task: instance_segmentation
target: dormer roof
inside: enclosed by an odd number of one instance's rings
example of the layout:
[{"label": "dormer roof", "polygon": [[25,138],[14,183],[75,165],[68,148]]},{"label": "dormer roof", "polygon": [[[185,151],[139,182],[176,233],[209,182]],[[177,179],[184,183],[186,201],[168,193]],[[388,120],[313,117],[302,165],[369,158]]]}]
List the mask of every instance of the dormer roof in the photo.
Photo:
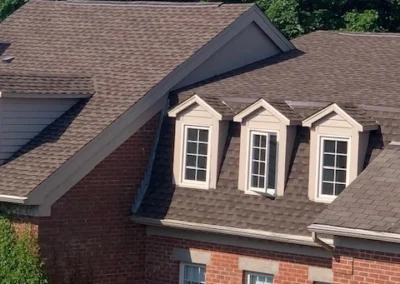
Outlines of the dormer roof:
[{"label": "dormer roof", "polygon": [[204,108],[208,112],[215,118],[219,120],[227,120],[232,119],[234,113],[232,109],[222,101],[219,99],[208,97],[201,97],[195,94],[191,97],[175,107],[171,109],[167,114],[171,117],[175,117],[183,111],[196,104]]},{"label": "dormer roof", "polygon": [[355,106],[351,105],[340,105],[336,103],[332,103],[313,114],[307,118],[303,120],[302,125],[310,128],[317,122],[333,113],[337,114],[345,120],[357,130],[361,132],[375,130],[379,127],[378,123],[373,119],[367,115],[365,111]]},{"label": "dormer roof", "polygon": [[247,107],[234,116],[233,120],[237,122],[241,122],[248,116],[254,112],[262,108],[270,112],[284,124],[287,125],[296,125],[301,124],[301,116],[292,109],[286,102],[282,101],[270,101],[268,102],[264,99],[259,99],[252,104]]}]

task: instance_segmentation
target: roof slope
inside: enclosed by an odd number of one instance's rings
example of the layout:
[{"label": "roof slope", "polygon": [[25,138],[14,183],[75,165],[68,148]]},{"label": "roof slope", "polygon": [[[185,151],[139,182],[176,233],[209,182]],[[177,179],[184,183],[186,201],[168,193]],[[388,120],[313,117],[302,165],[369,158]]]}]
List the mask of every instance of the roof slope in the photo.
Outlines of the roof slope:
[{"label": "roof slope", "polygon": [[148,92],[157,83],[219,33],[253,5],[181,4],[129,3],[117,3],[46,1],[32,0],[0,25],[0,43],[12,43],[2,56],[13,56],[14,60],[10,63],[0,64],[0,72],[47,72],[53,74],[71,74],[77,73],[93,77],[96,93],[88,100],[72,109],[54,123],[21,151],[24,155],[19,155],[8,163],[0,167],[0,193],[4,194],[24,196],[40,184],[78,151],[92,140]]},{"label": "roof slope", "polygon": [[342,193],[335,201],[330,204],[327,209],[323,211],[313,223],[318,224],[368,230],[382,232],[400,233],[400,146],[396,146],[388,145],[372,162]]},{"label": "roof slope", "polygon": [[400,64],[400,58],[398,54],[400,50],[400,35],[373,34],[369,36],[354,34],[345,34],[334,32],[319,31],[298,38],[292,41],[298,50],[282,53],[271,58],[225,74],[181,90],[181,93],[195,93],[199,95],[213,95],[223,97],[259,98],[263,96],[267,101],[272,99],[317,102],[336,102],[340,103],[351,102],[357,105],[361,104],[385,106],[400,106],[398,71]]}]

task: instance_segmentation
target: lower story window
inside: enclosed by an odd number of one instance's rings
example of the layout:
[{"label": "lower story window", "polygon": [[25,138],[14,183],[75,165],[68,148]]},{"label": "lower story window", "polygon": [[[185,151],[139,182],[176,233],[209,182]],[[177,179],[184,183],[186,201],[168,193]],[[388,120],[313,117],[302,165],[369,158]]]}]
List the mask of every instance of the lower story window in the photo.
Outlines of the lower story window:
[{"label": "lower story window", "polygon": [[258,273],[248,272],[246,275],[246,284],[273,284],[273,275],[267,274],[262,274]]},{"label": "lower story window", "polygon": [[186,264],[182,263],[181,265],[180,278],[180,284],[205,284],[205,267],[201,265],[191,264]]}]

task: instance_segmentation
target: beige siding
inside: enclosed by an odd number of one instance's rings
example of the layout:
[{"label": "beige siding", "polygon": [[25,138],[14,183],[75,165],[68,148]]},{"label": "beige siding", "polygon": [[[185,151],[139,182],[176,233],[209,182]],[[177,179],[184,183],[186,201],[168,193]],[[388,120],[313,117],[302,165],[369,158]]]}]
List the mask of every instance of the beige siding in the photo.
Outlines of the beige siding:
[{"label": "beige siding", "polygon": [[213,116],[206,110],[202,107],[196,103],[189,107],[180,114],[181,117],[186,118],[197,118],[201,119],[206,118],[213,118]]},{"label": "beige siding", "polygon": [[14,153],[34,137],[47,126],[78,101],[75,99],[13,99],[2,98],[0,101],[0,163],[2,163]]},{"label": "beige siding", "polygon": [[179,84],[173,88],[176,89],[195,83],[213,76],[227,72],[269,57],[277,54],[281,51],[263,31],[255,23],[251,23],[245,28],[234,38],[203,63],[179,83]]}]

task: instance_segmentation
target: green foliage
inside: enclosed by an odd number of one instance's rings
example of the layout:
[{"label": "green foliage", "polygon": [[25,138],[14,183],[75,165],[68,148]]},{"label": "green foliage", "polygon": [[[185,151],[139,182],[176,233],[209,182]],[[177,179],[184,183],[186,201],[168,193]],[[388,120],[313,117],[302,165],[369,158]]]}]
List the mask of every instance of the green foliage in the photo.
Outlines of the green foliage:
[{"label": "green foliage", "polygon": [[26,225],[26,228],[17,234],[11,222],[7,216],[0,216],[0,284],[44,284],[48,283],[42,270],[42,265],[39,259],[37,242],[28,225]]},{"label": "green foliage", "polygon": [[358,32],[369,31],[378,31],[379,29],[378,23],[379,19],[379,15],[377,11],[373,10],[367,10],[365,11],[360,13],[355,11],[349,12],[348,12],[344,15],[344,19],[346,26],[345,30]]},{"label": "green foliage", "polygon": [[8,16],[24,4],[29,0],[0,0],[0,21],[2,21]]}]

